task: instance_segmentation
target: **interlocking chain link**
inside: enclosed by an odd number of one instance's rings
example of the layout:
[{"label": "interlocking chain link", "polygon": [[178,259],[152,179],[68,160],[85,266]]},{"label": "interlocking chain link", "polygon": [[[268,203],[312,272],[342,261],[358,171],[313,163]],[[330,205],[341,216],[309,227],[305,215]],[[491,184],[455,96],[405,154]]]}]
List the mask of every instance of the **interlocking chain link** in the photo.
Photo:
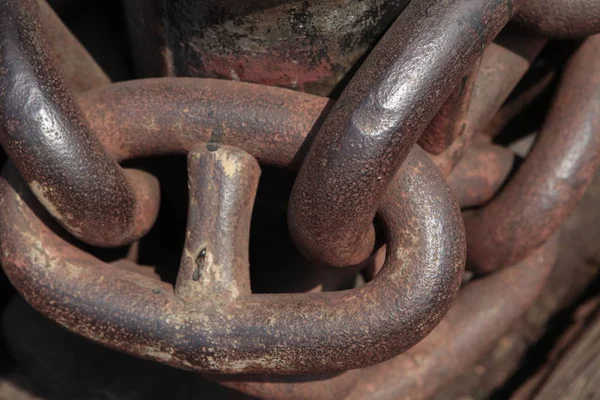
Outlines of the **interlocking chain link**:
[{"label": "interlocking chain link", "polygon": [[[6,0],[0,4],[0,141],[10,160],[0,180],[0,262],[15,288],[36,309],[68,329],[111,348],[203,374],[219,383],[265,399],[329,398],[366,399],[427,398],[455,375],[472,365],[536,299],[557,256],[558,229],[588,187],[600,161],[600,35],[587,38],[568,62],[553,104],[533,150],[514,174],[514,154],[484,135],[486,127],[546,44],[548,37],[584,37],[600,30],[594,1],[552,2],[497,0],[457,1],[412,0],[384,35],[337,100],[264,85],[199,78],[157,78],[110,84],[99,68],[90,68],[88,81],[75,74],[67,59],[55,60],[41,23],[50,23],[53,43],[71,40],[43,3],[41,10],[35,0]],[[290,234],[302,252],[322,268],[360,266],[368,284],[345,291],[284,294],[252,294],[249,270],[249,235],[253,205],[261,171],[259,164],[300,171],[288,205]],[[176,281],[173,285],[136,273],[138,266],[105,263],[92,255],[70,235],[97,246],[119,246],[140,239],[151,228],[159,209],[158,180],[145,172],[123,169],[117,164],[130,159],[170,154],[187,155],[189,188],[188,225]],[[459,292],[465,264],[477,277]],[[86,52],[75,45],[76,57],[93,66]]]}]

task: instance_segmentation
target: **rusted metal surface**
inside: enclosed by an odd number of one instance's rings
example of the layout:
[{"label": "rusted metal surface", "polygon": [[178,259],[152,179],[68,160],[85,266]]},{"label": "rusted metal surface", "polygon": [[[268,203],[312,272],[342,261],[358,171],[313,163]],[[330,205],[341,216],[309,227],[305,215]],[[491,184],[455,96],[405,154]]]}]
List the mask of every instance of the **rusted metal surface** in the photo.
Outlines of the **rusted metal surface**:
[{"label": "rusted metal surface", "polygon": [[[208,381],[192,372],[175,369],[162,364],[133,357],[98,345],[84,338],[67,331],[33,309],[21,297],[15,297],[4,311],[2,317],[1,334],[8,344],[11,353],[21,367],[20,373],[27,377],[27,382],[10,380],[23,387],[30,393],[39,393],[43,400],[59,399],[64,400],[99,399],[112,400],[189,400],[190,398],[233,399],[240,400],[241,395]],[[2,400],[13,400],[12,396]]]},{"label": "rusted metal surface", "polygon": [[476,137],[474,144],[467,149],[464,156],[447,179],[448,184],[455,196],[461,209],[485,205],[497,192],[508,176],[513,165],[514,155],[510,150],[490,143]]},{"label": "rusted metal surface", "polygon": [[596,0],[527,0],[523,5],[519,12],[515,16],[513,23],[523,29],[530,33],[545,37],[564,39],[571,38],[581,38],[600,33],[600,1]]},{"label": "rusted metal surface", "polygon": [[472,106],[469,111],[469,119],[475,126],[474,130],[481,133],[499,110],[512,91],[530,67],[537,56],[546,44],[546,39],[540,38],[531,38],[523,36],[515,36],[509,33],[503,33],[485,50],[472,97]]},{"label": "rusted metal surface", "polygon": [[[560,246],[557,261],[540,296],[523,317],[510,328],[489,353],[470,368],[466,369],[460,376],[440,388],[432,400],[454,400],[462,398],[471,398],[475,400],[484,400],[492,398],[504,399],[514,397],[532,375],[547,365],[546,360],[551,361],[550,349],[554,349],[556,339],[564,330],[573,310],[585,299],[597,295],[600,282],[598,278],[600,273],[597,262],[600,258],[600,249],[597,238],[600,237],[600,210],[597,205],[600,198],[600,174],[597,173],[590,188],[574,212],[561,227],[559,240]],[[525,400],[531,396],[514,398]]]},{"label": "rusted metal surface", "polygon": [[374,244],[374,229],[372,223],[380,199],[391,179],[422,132],[459,81],[464,76],[483,50],[512,15],[519,2],[478,1],[472,2],[422,0],[411,2],[381,40],[346,88],[317,135],[300,170],[290,199],[289,218],[290,232],[297,246],[308,258],[330,266],[346,266],[361,263],[372,253]]},{"label": "rusted metal surface", "polygon": [[465,129],[443,153],[436,155],[429,155],[445,177],[448,177],[456,166],[458,162],[462,159],[466,150],[470,145],[475,131],[468,122]]},{"label": "rusted metal surface", "polygon": [[501,133],[517,116],[522,114],[527,107],[530,107],[551,85],[554,81],[557,75],[555,70],[551,70],[547,72],[516,97],[506,102],[496,114],[490,123],[485,127],[484,134],[490,137],[494,137]]},{"label": "rusted metal surface", "polygon": [[411,0],[291,0],[262,0],[249,2],[204,0],[189,0],[147,1],[127,0],[128,22],[137,50],[138,67],[145,77],[162,76],[204,77],[242,81],[291,88],[319,95],[328,96],[376,42]]},{"label": "rusted metal surface", "polygon": [[[118,160],[155,155],[182,154],[199,142],[212,143],[236,146],[252,154],[263,164],[293,169],[298,168],[314,131],[322,124],[322,116],[326,115],[332,104],[328,99],[284,89],[251,84],[208,79],[178,78],[164,78],[131,81],[116,84],[85,93],[79,97],[78,102],[88,122],[106,149]],[[161,113],[155,112],[160,107]]]},{"label": "rusted metal surface", "polygon": [[542,289],[556,258],[557,240],[555,239],[520,263],[491,276],[468,284],[460,293],[452,308],[436,329],[421,342],[405,353],[393,359],[362,371],[358,385],[347,400],[372,399],[382,400],[387,399],[427,399],[461,371],[473,364],[486,353],[510,326],[527,310],[537,297]]},{"label": "rusted metal surface", "polygon": [[451,93],[449,97],[420,137],[418,143],[422,148],[432,154],[437,155],[445,151],[460,135],[464,135],[467,128],[467,116],[470,105],[473,88],[476,79],[479,66],[478,61],[472,72],[461,80],[457,88]]},{"label": "rusted metal surface", "polygon": [[64,78],[72,92],[76,94],[95,88],[107,85],[111,83],[110,79],[98,65],[89,53],[72,34],[48,4],[45,0],[38,0],[40,11],[40,17],[45,34],[56,57],[57,63]]},{"label": "rusted metal surface", "polygon": [[[458,288],[464,259],[460,249],[462,227],[458,211],[441,179],[435,179],[435,168],[423,153],[414,153],[412,167],[431,171],[418,178],[402,172],[387,198],[381,211],[390,239],[387,264],[372,284],[347,292],[242,296],[219,307],[193,307],[175,295],[168,284],[148,280],[109,266],[69,244],[45,225],[28,205],[35,206],[31,195],[13,171],[3,185],[3,205],[8,219],[1,229],[2,238],[11,238],[2,242],[3,265],[13,284],[32,305],[66,327],[108,346],[173,365],[201,371],[226,373],[241,372],[299,373],[336,371],[361,367],[382,361],[410,347],[428,333],[443,315]],[[218,268],[212,262],[212,249],[198,253],[204,269]],[[415,194],[415,199],[398,206],[397,201],[408,193]],[[411,207],[413,214],[406,216],[397,212],[395,207]],[[432,200],[415,204],[422,195]],[[221,204],[212,204],[213,213],[221,208]],[[408,225],[414,230],[409,234],[405,230]],[[227,275],[225,264],[219,271]],[[437,203],[445,197],[447,205]],[[401,266],[412,265],[410,272]],[[432,216],[431,208],[440,210]],[[419,242],[423,250],[415,251]]]},{"label": "rusted metal surface", "polygon": [[[12,319],[5,321],[5,327],[10,327],[12,331],[11,350],[17,345],[30,354],[26,358],[37,360],[36,365],[44,363],[36,368],[42,381],[56,385],[54,393],[61,393],[70,388],[76,387],[78,395],[58,397],[65,400],[87,398],[83,393],[95,393],[102,389],[110,390],[115,399],[138,399],[161,399],[168,394],[176,399],[186,399],[193,394],[199,396],[209,396],[201,378],[189,376],[183,371],[172,370],[141,360],[124,360],[124,356],[96,347],[88,341],[59,337],[49,333],[59,329],[46,320],[44,324],[23,323],[28,315],[21,306],[17,312],[11,312]],[[440,400],[472,397],[477,400],[484,400],[494,388],[488,380],[495,379],[496,387],[501,387],[506,378],[492,378],[493,374],[498,375],[494,369],[494,364],[506,359],[515,367],[522,361],[521,357],[529,345],[534,343],[547,325],[547,313],[540,322],[539,307],[555,309],[565,307],[564,294],[569,291],[571,298],[579,293],[596,269],[593,263],[599,253],[595,244],[599,227],[596,209],[600,186],[597,179],[592,193],[588,192],[584,202],[569,222],[565,234],[561,235],[561,275],[552,277],[554,284],[544,290],[544,298],[537,300],[543,304],[529,309],[529,322],[525,325],[520,323],[512,332],[510,337],[504,337],[495,350],[484,358],[489,361],[469,370],[467,375],[456,382],[456,388],[461,387],[461,391],[443,387],[435,398]],[[117,378],[128,371],[137,371],[141,377],[160,377],[161,385],[154,385],[145,378],[137,378],[138,373],[126,380]],[[336,393],[334,386],[322,387],[302,398],[320,398],[329,394],[328,387]],[[57,383],[68,382],[74,376],[80,377],[70,385],[61,385]],[[273,379],[272,387],[283,388],[283,383]],[[213,398],[240,398],[215,395]],[[132,396],[137,390],[141,393],[139,397]],[[510,368],[503,375],[510,376]],[[305,383],[306,388],[312,387],[311,383]],[[165,386],[171,387],[168,392],[164,391]]]},{"label": "rusted metal surface", "polygon": [[[151,79],[108,85],[107,77],[43,2],[38,13],[37,0],[8,0],[0,6],[0,139],[12,160],[0,181],[0,260],[14,286],[35,308],[73,332],[116,350],[193,372],[250,396],[276,400],[299,399],[428,398],[483,357],[532,304],[544,286],[556,255],[556,231],[583,194],[600,162],[598,60],[600,37],[588,38],[570,63],[535,149],[498,195],[513,166],[512,152],[490,142],[499,128],[498,119],[508,119],[540,91],[537,86],[497,113],[546,43],[548,34],[528,37],[513,26],[494,38],[515,13],[523,17],[516,24],[536,25],[526,14],[540,5],[533,1],[519,13],[520,2],[505,0],[450,1],[418,0],[359,0],[260,1],[250,3],[179,0],[125,1],[136,61],[149,75],[218,77],[293,88],[297,91],[246,83],[196,78]],[[112,264],[99,260],[51,219],[51,215],[73,235],[95,245],[114,246],[134,241],[150,230],[158,210],[158,180],[140,171],[123,171],[116,162],[171,154],[188,156],[188,224],[179,265],[168,279],[138,264],[139,244]],[[295,270],[292,285],[284,285],[276,273],[267,291],[256,290],[255,278],[263,279],[250,253],[250,226],[261,169],[259,165],[300,170],[287,210],[280,200],[276,214],[288,213],[290,234],[311,262],[299,255],[281,258],[280,270]],[[475,273],[464,278],[465,234],[459,206],[466,210],[470,267]],[[556,29],[562,37],[578,35],[550,15],[541,30]],[[343,87],[391,21],[395,20],[342,93]],[[590,14],[578,32],[593,31],[595,14]],[[337,102],[301,91],[342,96]],[[59,61],[50,54],[49,42],[58,46]],[[462,281],[465,285],[456,303],[450,308]],[[42,34],[43,21],[50,29],[50,36]],[[272,198],[261,207],[276,207]]]},{"label": "rusted metal surface", "polygon": [[[256,160],[249,154],[239,149],[222,146],[217,143],[208,143],[192,148],[188,155],[189,195],[189,212],[185,243],[174,291],[178,298],[192,304],[202,304],[207,302],[226,303],[251,294],[248,255],[250,222],[254,200],[260,174],[260,168]],[[212,209],[217,211],[206,212]]]},{"label": "rusted metal surface", "polygon": [[[112,269],[93,257],[69,245],[27,206],[35,203],[13,172],[4,187],[3,205],[10,222],[0,236],[11,239],[3,241],[3,265],[13,283],[34,306],[72,330],[112,347],[177,366],[215,373],[320,373],[346,370],[376,363],[404,351],[425,336],[443,316],[459,285],[464,259],[463,227],[458,208],[442,177],[423,151],[415,148],[391,186],[380,211],[388,240],[388,259],[382,273],[369,285],[346,292],[242,296],[247,290],[242,283],[229,291],[239,293],[239,298],[223,303],[222,307],[193,307],[175,294],[168,284],[135,278],[125,271]],[[191,272],[192,281],[199,285],[206,279],[234,276],[242,256],[227,255],[236,265],[217,265],[215,249],[191,246],[198,270]],[[164,138],[166,132],[143,132],[144,140],[136,145],[137,154],[150,154]],[[219,195],[199,221],[230,217],[227,200]],[[242,172],[234,161],[227,169],[228,156],[222,154],[221,167],[214,169],[234,181]],[[99,301],[123,305],[117,312],[97,306]],[[217,142],[209,140],[208,149],[220,147]],[[190,268],[183,266],[184,280],[189,277]],[[204,240],[209,243],[224,234],[215,232],[215,238]],[[210,178],[217,183],[223,176]],[[233,226],[223,223],[230,233]],[[225,150],[218,148],[215,154],[219,155]],[[110,301],[104,296],[111,291]],[[241,230],[236,235],[249,234]],[[306,321],[321,321],[311,325]],[[238,85],[252,89],[251,85]]]},{"label": "rusted metal surface", "polygon": [[[465,149],[469,147],[474,134],[482,132],[498,111],[513,89],[529,68],[546,43],[545,39],[512,36],[508,33],[502,33],[499,37],[485,49],[479,66],[475,68],[477,72],[467,114],[463,120],[464,125],[459,136],[440,154],[432,154],[432,158],[442,172],[444,176],[448,176],[463,156]],[[436,114],[432,124],[441,116]],[[422,134],[426,135],[427,131]]]},{"label": "rusted metal surface", "polygon": [[535,146],[518,172],[496,198],[484,208],[465,217],[468,239],[468,264],[476,273],[489,273],[505,266],[515,264],[553,235],[581,198],[591,181],[600,161],[600,74],[600,35],[588,39],[569,62],[555,100]]},{"label": "rusted metal surface", "polygon": [[283,377],[268,375],[254,375],[206,376],[226,387],[231,388],[260,399],[271,400],[291,400],[312,399],[335,400],[344,399],[349,395],[356,385],[362,370],[349,371],[335,375]]},{"label": "rusted metal surface", "polygon": [[0,4],[0,100],[1,104],[0,121],[0,140],[4,149],[25,178],[38,198],[59,222],[74,235],[92,244],[112,246],[130,242],[141,236],[151,227],[157,212],[157,183],[148,175],[133,171],[124,173],[104,149],[88,126],[63,80],[42,31],[37,0],[11,1]]}]

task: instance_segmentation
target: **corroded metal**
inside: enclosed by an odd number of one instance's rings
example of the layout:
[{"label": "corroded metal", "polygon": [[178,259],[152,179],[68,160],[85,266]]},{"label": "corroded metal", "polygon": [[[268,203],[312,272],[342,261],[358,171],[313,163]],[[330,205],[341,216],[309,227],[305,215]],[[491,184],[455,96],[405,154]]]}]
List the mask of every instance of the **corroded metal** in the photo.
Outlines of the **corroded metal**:
[{"label": "corroded metal", "polygon": [[581,38],[600,33],[600,1],[596,0],[527,0],[523,5],[519,12],[515,17],[513,23],[523,29],[530,33],[544,37],[564,39],[571,38]]},{"label": "corroded metal", "polygon": [[513,165],[514,155],[509,149],[488,143],[476,136],[475,143],[466,150],[465,154],[451,174],[447,178],[448,184],[455,196],[459,205],[462,209],[484,205],[493,198],[509,174]]},{"label": "corroded metal", "polygon": [[40,17],[45,34],[56,57],[57,63],[64,78],[73,93],[77,94],[91,89],[107,85],[111,83],[110,79],[98,65],[89,53],[82,45],[72,34],[48,4],[46,0],[38,0],[40,11]]},{"label": "corroded metal", "polygon": [[568,64],[554,102],[534,147],[517,173],[495,199],[485,207],[465,217],[468,239],[468,265],[477,273],[488,273],[521,260],[551,237],[574,208],[589,185],[600,163],[600,104],[597,100],[600,94],[600,35],[587,39]]},{"label": "corroded metal", "polygon": [[164,76],[207,77],[242,81],[290,88],[325,96],[330,95],[391,24],[410,0],[255,0],[246,2],[234,0],[219,1],[215,0],[125,0],[128,20],[139,69],[145,77]]},{"label": "corroded metal", "polygon": [[505,103],[502,107],[496,114],[490,123],[485,128],[484,134],[490,137],[494,137],[498,135],[519,115],[520,115],[537,100],[539,100],[542,96],[551,86],[554,81],[557,74],[555,68],[544,73],[529,86],[516,96]]},{"label": "corroded metal", "polygon": [[[77,101],[88,122],[108,152],[118,160],[154,155],[183,154],[199,142],[212,143],[235,146],[249,152],[258,159],[259,163],[296,170],[300,164],[315,130],[322,124],[323,115],[327,115],[332,103],[329,99],[273,87],[220,80],[185,78],[165,78],[130,81],[119,83],[82,94]],[[145,139],[152,136],[151,142]]]},{"label": "corroded metal", "polygon": [[[13,161],[0,180],[0,260],[18,291],[38,310],[72,331],[120,351],[197,372],[224,385],[264,399],[425,399],[478,360],[538,296],[556,256],[556,230],[583,194],[600,161],[598,82],[600,39],[588,38],[568,66],[554,105],[531,155],[497,196],[513,166],[513,153],[489,142],[502,124],[489,122],[512,114],[540,91],[536,86],[501,114],[497,112],[547,42],[546,37],[574,37],[595,31],[596,13],[583,14],[592,3],[529,2],[519,10],[520,2],[505,0],[448,1],[416,0],[397,18],[409,1],[348,0],[266,1],[126,0],[137,61],[151,74],[207,76],[264,83],[315,93],[337,93],[381,33],[396,19],[337,102],[314,95],[253,84],[194,78],[149,79],[106,86],[108,79],[43,2],[41,18],[33,0],[8,0],[0,6],[1,141]],[[324,265],[355,268],[329,269],[307,264],[304,283],[322,279],[328,271],[340,272],[344,280],[362,269],[368,283],[346,291],[321,293],[323,286],[310,287],[310,293],[252,294],[248,257],[250,223],[260,164],[301,171],[288,208],[292,235],[306,255]],[[188,226],[176,282],[170,285],[127,259],[109,265],[87,253],[48,216],[52,216],[74,235],[95,245],[118,245],[140,238],[151,226],[158,210],[158,189],[155,179],[140,172],[123,171],[116,162],[164,154],[188,155],[189,193]],[[475,209],[463,213],[467,221],[470,266],[478,275],[464,287],[452,309],[466,259],[464,229],[458,207]],[[516,24],[542,35],[529,37],[509,28],[484,49],[515,12]],[[58,44],[59,62],[52,58],[42,33],[40,19],[50,28],[50,43]],[[554,7],[544,20],[536,19],[544,7]],[[562,6],[569,24],[556,16]],[[66,86],[79,95],[76,104]]]},{"label": "corroded metal", "polygon": [[137,171],[124,172],[108,154],[88,126],[61,75],[42,30],[37,0],[9,0],[0,3],[0,142],[38,198],[58,221],[74,235],[92,244],[108,246],[120,245],[142,237],[152,225],[157,212],[157,183],[150,175]]},{"label": "corroded metal", "polygon": [[[22,180],[12,171],[2,183],[4,220],[0,228],[3,265],[13,284],[33,306],[71,330],[116,349],[184,368],[213,373],[265,373],[288,374],[333,372],[362,367],[388,359],[409,348],[426,335],[443,317],[459,286],[464,264],[464,233],[458,207],[438,170],[425,153],[417,148],[412,151],[383,199],[380,213],[388,244],[387,263],[376,279],[366,286],[343,292],[275,295],[248,295],[247,279],[237,273],[248,266],[244,264],[248,231],[234,204],[249,208],[252,202],[247,193],[253,184],[245,184],[246,189],[230,187],[231,198],[218,194],[223,180],[230,179],[236,182],[244,173],[239,157],[215,140],[209,140],[198,161],[213,169],[213,174],[201,174],[199,184],[216,185],[203,210],[197,209],[192,196],[190,212],[205,213],[189,220],[191,231],[222,218],[204,238],[191,235],[185,249],[176,290],[164,282],[150,280],[129,271],[113,268],[70,244],[52,227]],[[143,142],[133,143],[134,155],[152,154],[165,139],[166,131],[142,132]],[[250,94],[259,89],[253,85],[212,81],[213,85],[238,86]],[[196,96],[194,86],[202,86],[204,81],[187,80],[187,95]],[[181,113],[211,112],[196,109],[187,101]],[[309,96],[270,87],[271,93],[292,93],[300,98]],[[228,235],[235,235],[235,248],[219,249],[229,243]],[[209,302],[199,302],[205,295],[219,294]],[[190,174],[195,175],[195,159],[192,155]],[[176,135],[166,141],[182,143]],[[285,132],[286,125],[278,125],[278,132]],[[275,156],[279,150],[275,147],[268,150]],[[194,131],[202,135],[195,120]]]},{"label": "corroded metal", "polygon": [[432,154],[432,158],[445,177],[449,175],[460,160],[471,143],[473,136],[477,133],[482,133],[517,84],[527,71],[546,43],[545,39],[514,36],[502,32],[485,50],[481,59],[477,72],[467,114],[462,117],[464,125],[459,136],[440,154]]},{"label": "corroded metal", "polygon": [[518,318],[524,314],[535,300],[544,286],[556,258],[558,240],[555,238],[518,264],[486,278],[469,283],[460,293],[449,312],[432,333],[417,345],[405,353],[388,361],[363,370],[356,387],[347,400],[369,399],[387,400],[402,399],[421,400],[429,398],[441,387],[482,357]]},{"label": "corroded metal", "polygon": [[342,94],[316,137],[300,170],[291,197],[288,217],[290,232],[297,246],[308,258],[330,266],[345,266],[358,264],[366,259],[374,250],[375,236],[372,222],[382,195],[396,172],[422,132],[462,77],[468,72],[483,50],[512,16],[519,2],[510,1],[453,1],[413,0],[379,42]]},{"label": "corroded metal", "polygon": [[448,149],[456,140],[460,135],[465,135],[468,128],[467,121],[468,112],[471,104],[471,99],[474,86],[477,76],[479,65],[478,61],[470,74],[462,79],[456,89],[451,93],[449,97],[419,138],[418,143],[424,150],[434,155],[439,155]]},{"label": "corroded metal", "polygon": [[469,111],[469,120],[476,124],[475,131],[481,133],[491,121],[521,79],[529,69],[536,58],[548,41],[543,38],[528,37],[523,35],[518,36],[508,33],[503,33],[485,50],[472,97],[472,106]]}]

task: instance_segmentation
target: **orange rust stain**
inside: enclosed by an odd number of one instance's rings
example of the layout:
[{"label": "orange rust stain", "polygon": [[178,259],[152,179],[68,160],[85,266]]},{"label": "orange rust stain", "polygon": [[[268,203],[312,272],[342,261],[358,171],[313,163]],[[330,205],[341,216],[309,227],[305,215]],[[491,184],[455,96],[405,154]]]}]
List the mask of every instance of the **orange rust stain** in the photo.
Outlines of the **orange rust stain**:
[{"label": "orange rust stain", "polygon": [[288,60],[284,61],[276,55],[230,56],[216,56],[207,54],[202,57],[204,72],[208,77],[229,79],[262,84],[273,86],[285,87],[304,91],[307,84],[320,82],[328,78],[333,74],[331,65],[324,58],[317,65],[308,65]]}]

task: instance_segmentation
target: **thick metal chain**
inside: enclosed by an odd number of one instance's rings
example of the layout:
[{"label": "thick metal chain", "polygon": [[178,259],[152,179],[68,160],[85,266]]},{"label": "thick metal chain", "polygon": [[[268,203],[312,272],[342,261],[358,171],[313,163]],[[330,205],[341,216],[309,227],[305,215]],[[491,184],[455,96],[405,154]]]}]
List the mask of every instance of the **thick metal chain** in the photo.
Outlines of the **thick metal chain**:
[{"label": "thick metal chain", "polygon": [[473,65],[485,47],[511,18],[517,4],[512,2],[482,1],[469,2],[459,1],[443,2],[431,1],[412,1],[377,45],[346,88],[317,135],[299,172],[290,200],[289,218],[290,232],[297,246],[309,258],[329,266],[346,266],[361,263],[372,253],[375,241],[375,233],[372,223],[382,194],[420,135],[454,88]]},{"label": "thick metal chain", "polygon": [[0,3],[0,108],[0,142],[36,196],[59,222],[73,235],[94,245],[113,246],[129,243],[143,236],[153,224],[157,211],[158,188],[155,179],[139,171],[123,171],[108,154],[87,124],[60,73],[42,30],[37,2],[33,0],[7,0]]},{"label": "thick metal chain", "polygon": [[[111,84],[99,68],[90,67],[89,79],[80,79],[69,58],[94,66],[86,52],[74,43],[60,60],[55,59],[41,22],[50,23],[50,42],[73,43],[48,8],[32,0],[7,0],[0,3],[0,141],[10,160],[0,180],[0,263],[14,286],[34,308],[72,331],[111,348],[200,373],[227,386],[265,399],[330,398],[366,399],[427,398],[456,374],[473,364],[533,302],[544,285],[557,254],[558,229],[586,190],[600,163],[600,35],[587,38],[568,62],[553,104],[533,150],[511,178],[514,156],[508,149],[492,143],[484,130],[551,37],[583,37],[600,32],[597,2],[440,1],[422,0],[396,2],[389,13],[401,13],[336,100],[264,85],[199,78],[158,78]],[[260,173],[259,164],[300,171],[289,202],[289,229],[299,249],[321,267],[359,266],[369,283],[346,291],[285,294],[253,294],[250,285],[248,252],[251,215]],[[121,169],[119,161],[170,154],[188,155],[189,202],[188,225],[176,282],[172,285],[137,273],[136,267],[105,263],[82,248],[70,235],[97,246],[118,246],[140,239],[151,228],[158,212],[159,190],[155,177],[139,171]],[[248,80],[290,87],[285,74],[267,78],[257,69]],[[341,78],[330,71],[318,77],[320,91],[330,92]],[[327,60],[345,71],[357,54],[344,58],[341,51]],[[459,292],[465,264],[477,277]],[[215,57],[202,70],[209,76],[222,62]],[[383,226],[376,235],[373,219]]]}]

